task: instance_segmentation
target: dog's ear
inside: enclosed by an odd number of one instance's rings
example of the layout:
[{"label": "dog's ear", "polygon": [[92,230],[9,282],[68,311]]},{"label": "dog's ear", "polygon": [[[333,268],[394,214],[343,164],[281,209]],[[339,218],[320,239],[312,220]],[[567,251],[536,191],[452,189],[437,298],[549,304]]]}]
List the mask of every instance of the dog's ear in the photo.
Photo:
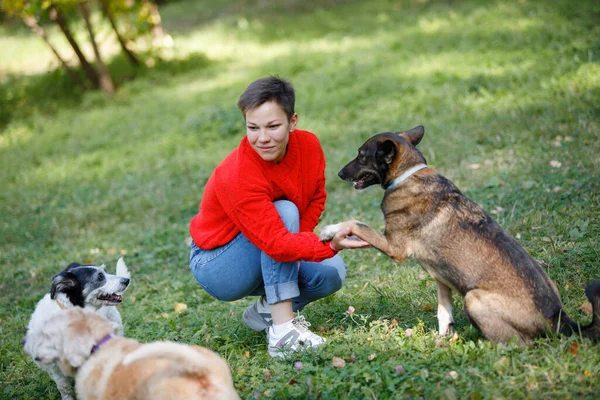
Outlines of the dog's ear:
[{"label": "dog's ear", "polygon": [[422,139],[424,135],[424,127],[420,125],[408,131],[400,132],[395,133],[397,134],[406,140],[414,146],[418,145]]},{"label": "dog's ear", "polygon": [[80,284],[75,275],[75,274],[66,270],[54,276],[53,278],[50,295],[51,295],[51,299],[55,299],[57,293],[63,292],[64,293],[80,286]]},{"label": "dog's ear", "polygon": [[74,263],[69,264],[65,269],[64,271],[68,271],[74,268],[82,266],[81,265],[81,264],[76,262],[72,262]]},{"label": "dog's ear", "polygon": [[378,143],[376,154],[376,160],[379,162],[383,162],[387,164],[391,164],[395,157],[396,153],[396,144],[391,140],[388,140]]},{"label": "dog's ear", "polygon": [[123,257],[120,257],[117,263],[116,270],[116,275],[123,278],[130,278],[130,274],[126,265],[123,259]]}]

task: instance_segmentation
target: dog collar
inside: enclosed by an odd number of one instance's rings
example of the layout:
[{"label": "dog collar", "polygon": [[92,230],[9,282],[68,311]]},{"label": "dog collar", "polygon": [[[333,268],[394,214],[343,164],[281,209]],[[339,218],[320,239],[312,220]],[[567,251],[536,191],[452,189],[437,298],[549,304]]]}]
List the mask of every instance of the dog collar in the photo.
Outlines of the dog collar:
[{"label": "dog collar", "polygon": [[61,302],[57,299],[55,299],[55,301],[61,310],[65,310],[67,309],[62,302]]},{"label": "dog collar", "polygon": [[390,185],[388,186],[386,190],[388,190],[407,179],[415,173],[423,169],[428,167],[428,165],[424,164],[417,164],[404,172],[404,173],[392,181]]},{"label": "dog collar", "polygon": [[93,346],[91,350],[91,354],[92,354],[98,350],[103,344],[109,341],[113,337],[109,334],[108,334],[102,338],[98,343]]}]

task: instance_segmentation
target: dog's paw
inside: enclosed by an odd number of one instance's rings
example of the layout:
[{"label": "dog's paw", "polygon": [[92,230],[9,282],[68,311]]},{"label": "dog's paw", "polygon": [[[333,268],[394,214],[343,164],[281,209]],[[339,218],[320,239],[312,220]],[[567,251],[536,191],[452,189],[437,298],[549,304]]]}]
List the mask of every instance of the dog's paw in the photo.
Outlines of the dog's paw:
[{"label": "dog's paw", "polygon": [[336,233],[343,229],[344,225],[343,223],[339,223],[339,224],[328,225],[322,229],[319,236],[321,241],[327,241],[332,240]]}]

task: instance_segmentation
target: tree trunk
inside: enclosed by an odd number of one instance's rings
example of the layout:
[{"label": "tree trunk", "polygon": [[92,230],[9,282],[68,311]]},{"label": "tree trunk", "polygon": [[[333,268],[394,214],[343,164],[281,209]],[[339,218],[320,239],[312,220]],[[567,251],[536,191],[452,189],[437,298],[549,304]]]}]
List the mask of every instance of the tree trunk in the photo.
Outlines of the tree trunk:
[{"label": "tree trunk", "polygon": [[87,77],[95,89],[99,87],[99,81],[98,74],[91,64],[86,59],[74,38],[66,22],[62,16],[58,8],[51,4],[49,14],[51,19],[56,22],[75,52]]},{"label": "tree trunk", "polygon": [[32,16],[22,14],[22,18],[25,24],[33,30],[49,47],[73,81],[85,90],[86,86],[79,76],[76,71],[72,70],[68,65],[62,58],[58,52],[50,42],[43,28],[39,24],[37,20]]},{"label": "tree trunk", "polygon": [[126,43],[123,37],[119,34],[115,20],[113,16],[110,11],[109,4],[108,6],[107,0],[99,0],[102,9],[105,16],[109,21],[114,31],[123,51],[129,59],[134,66],[139,66],[140,64],[138,60],[132,51],[127,48]]},{"label": "tree trunk", "polygon": [[89,5],[87,1],[80,2],[80,7],[90,38],[90,42],[91,42],[96,59],[96,63],[98,67],[100,79],[100,85],[104,91],[110,94],[114,93],[115,89],[114,84],[111,77],[109,72],[101,57],[94,35],[93,28],[90,20]]}]

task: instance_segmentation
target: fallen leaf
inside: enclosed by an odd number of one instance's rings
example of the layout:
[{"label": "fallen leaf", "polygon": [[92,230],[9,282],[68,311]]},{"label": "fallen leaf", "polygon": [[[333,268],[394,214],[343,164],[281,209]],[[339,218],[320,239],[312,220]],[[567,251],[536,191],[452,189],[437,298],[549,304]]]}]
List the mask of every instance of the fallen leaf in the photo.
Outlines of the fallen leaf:
[{"label": "fallen leaf", "polygon": [[451,343],[457,343],[455,342],[459,341],[459,337],[457,332],[454,332],[450,340]]},{"label": "fallen leaf", "polygon": [[455,380],[458,378],[458,374],[457,372],[453,370],[452,372],[451,370],[448,374],[449,377]]},{"label": "fallen leaf", "polygon": [[589,316],[592,316],[593,312],[592,304],[589,302],[587,302],[578,307],[579,311],[580,310],[585,314]]},{"label": "fallen leaf", "polygon": [[576,341],[572,341],[570,344],[569,351],[571,354],[576,355],[578,354],[579,349],[579,345]]},{"label": "fallen leaf", "polygon": [[188,306],[186,304],[182,303],[176,303],[174,308],[175,312],[180,313],[184,311]]},{"label": "fallen leaf", "polygon": [[368,360],[371,361],[376,358],[376,353],[373,353],[368,356]]},{"label": "fallen leaf", "polygon": [[560,168],[562,165],[561,161],[553,160],[549,162],[549,165],[554,168]]},{"label": "fallen leaf", "polygon": [[246,359],[250,357],[250,352],[248,351],[247,350],[244,354],[244,358],[246,358]]},{"label": "fallen leaf", "polygon": [[342,358],[337,357],[333,357],[332,359],[332,363],[333,367],[337,368],[341,368],[345,367],[346,363]]},{"label": "fallen leaf", "polygon": [[114,248],[110,248],[107,250],[107,254],[112,255],[116,254],[117,253],[117,249],[113,247]]},{"label": "fallen leaf", "polygon": [[422,307],[421,306],[421,310],[427,312],[432,310],[433,309],[432,305],[428,304],[426,305]]},{"label": "fallen leaf", "polygon": [[296,379],[293,378],[291,379],[286,383],[289,385],[291,385],[299,383]]}]

